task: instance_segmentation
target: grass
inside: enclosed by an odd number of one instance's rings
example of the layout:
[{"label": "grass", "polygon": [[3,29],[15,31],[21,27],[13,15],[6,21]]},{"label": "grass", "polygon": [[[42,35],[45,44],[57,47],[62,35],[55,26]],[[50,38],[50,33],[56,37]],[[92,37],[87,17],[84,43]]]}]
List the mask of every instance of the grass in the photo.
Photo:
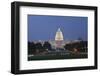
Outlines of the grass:
[{"label": "grass", "polygon": [[67,55],[45,55],[37,56],[39,55],[35,56],[28,57],[28,61],[37,60],[50,60],[63,59],[77,59],[84,58],[88,58],[88,55],[86,54],[71,54]]}]

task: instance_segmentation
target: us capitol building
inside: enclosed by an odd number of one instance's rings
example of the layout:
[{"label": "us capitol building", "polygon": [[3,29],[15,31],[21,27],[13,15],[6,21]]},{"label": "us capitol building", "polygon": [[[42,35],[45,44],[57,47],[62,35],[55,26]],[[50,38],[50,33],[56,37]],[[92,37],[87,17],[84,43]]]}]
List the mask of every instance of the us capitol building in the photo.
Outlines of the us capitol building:
[{"label": "us capitol building", "polygon": [[[79,40],[67,41],[69,40],[64,40],[64,36],[63,33],[60,28],[58,28],[56,34],[55,35],[55,39],[53,40],[48,40],[48,41],[51,45],[53,49],[61,48],[64,49],[64,45],[67,44],[77,42],[79,42]],[[43,45],[45,41],[38,40],[40,41],[33,41],[37,43],[37,42],[41,42]]]},{"label": "us capitol building", "polygon": [[56,49],[57,48],[63,48],[64,44],[65,45],[64,41],[64,37],[62,32],[60,28],[59,27],[55,35],[55,40],[54,41],[50,40],[52,41],[49,40],[49,41],[52,46],[52,48]]},{"label": "us capitol building", "polygon": [[52,48],[56,49],[57,48],[64,48],[62,47],[66,44],[77,42],[79,42],[79,40],[67,41],[69,40],[64,40],[64,36],[63,33],[59,27],[55,35],[55,40],[54,41],[50,40],[49,41],[52,46]]}]

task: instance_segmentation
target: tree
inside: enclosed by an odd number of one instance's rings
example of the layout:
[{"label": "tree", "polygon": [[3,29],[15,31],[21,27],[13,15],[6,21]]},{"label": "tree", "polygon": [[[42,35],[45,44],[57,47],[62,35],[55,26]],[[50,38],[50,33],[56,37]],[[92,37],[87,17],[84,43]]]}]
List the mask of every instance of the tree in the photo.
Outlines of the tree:
[{"label": "tree", "polygon": [[87,41],[81,41],[80,44],[80,51],[83,52],[87,52]]},{"label": "tree", "polygon": [[46,41],[46,43],[45,41],[43,46],[45,50],[46,49],[51,50],[52,48],[50,43]]},{"label": "tree", "polygon": [[35,54],[36,52],[36,47],[34,42],[28,42],[28,54]]},{"label": "tree", "polygon": [[73,43],[67,44],[66,43],[64,47],[66,50],[73,51],[77,50],[79,52],[87,52],[87,41],[80,40],[82,41]]},{"label": "tree", "polygon": [[72,51],[73,45],[71,44],[65,44],[64,48],[67,50]]},{"label": "tree", "polygon": [[44,49],[41,43],[39,42],[35,44],[36,48],[36,50],[37,54],[38,54],[44,51]]}]

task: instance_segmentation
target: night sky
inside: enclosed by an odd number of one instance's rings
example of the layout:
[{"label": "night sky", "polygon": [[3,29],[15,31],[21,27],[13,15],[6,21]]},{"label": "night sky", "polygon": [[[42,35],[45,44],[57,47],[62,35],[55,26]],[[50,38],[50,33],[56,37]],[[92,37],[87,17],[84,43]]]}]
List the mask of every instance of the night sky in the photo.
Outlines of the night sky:
[{"label": "night sky", "polygon": [[86,17],[68,16],[52,16],[44,15],[46,16],[42,15],[28,15],[28,41],[41,40],[53,40],[55,39],[55,35],[58,28],[60,28],[63,33],[64,37],[64,40],[75,40],[79,38],[82,38],[83,40],[87,40],[87,36],[88,28],[87,29],[88,25],[88,18]]}]

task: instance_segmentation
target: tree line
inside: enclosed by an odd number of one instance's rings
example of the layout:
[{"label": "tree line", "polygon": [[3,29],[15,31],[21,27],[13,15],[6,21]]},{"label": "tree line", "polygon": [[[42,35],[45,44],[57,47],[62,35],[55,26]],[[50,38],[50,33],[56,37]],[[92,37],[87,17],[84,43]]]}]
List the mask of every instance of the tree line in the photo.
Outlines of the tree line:
[{"label": "tree line", "polygon": [[79,42],[72,43],[68,44],[65,44],[64,48],[67,50],[74,52],[76,51],[77,52],[87,52],[87,48],[88,44],[87,41],[81,41]]},{"label": "tree line", "polygon": [[[43,54],[47,53],[50,49],[50,51],[54,50],[52,48],[52,46],[47,40],[46,43],[45,41],[43,45],[41,42],[33,43],[35,42],[28,42],[28,54],[35,54],[33,55]],[[71,52],[87,52],[87,45],[88,47],[87,41],[82,41],[78,42],[66,44],[63,46],[64,49]],[[56,50],[56,49],[55,48],[55,50]]]},{"label": "tree line", "polygon": [[43,54],[47,52],[49,52],[47,51],[52,49],[52,48],[50,43],[46,41],[46,43],[45,41],[43,45],[42,46],[41,42],[33,43],[35,42],[28,42],[28,54],[42,54],[43,52]]}]

